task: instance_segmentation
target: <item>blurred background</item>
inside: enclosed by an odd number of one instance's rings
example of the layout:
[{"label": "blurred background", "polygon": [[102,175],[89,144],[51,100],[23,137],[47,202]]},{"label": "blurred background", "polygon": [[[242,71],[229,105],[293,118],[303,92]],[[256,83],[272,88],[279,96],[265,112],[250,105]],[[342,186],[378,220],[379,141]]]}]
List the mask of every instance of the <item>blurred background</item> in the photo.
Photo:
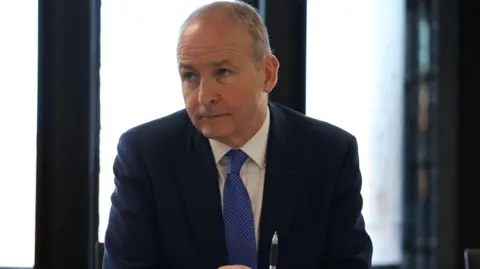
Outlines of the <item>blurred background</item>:
[{"label": "blurred background", "polygon": [[[374,246],[373,265],[380,269],[464,269],[463,251],[467,248],[480,248],[480,233],[478,171],[479,138],[475,130],[480,114],[473,109],[478,100],[480,62],[478,48],[480,17],[465,1],[437,0],[258,0],[247,1],[259,9],[270,33],[272,47],[281,64],[278,84],[270,98],[311,117],[327,121],[345,129],[357,137],[363,178],[364,215]],[[110,196],[114,187],[112,167],[120,134],[133,126],[167,115],[184,107],[177,70],[175,51],[179,27],[191,11],[213,0],[93,0],[73,1],[51,0],[0,0],[0,268],[34,268],[47,269],[73,268],[97,269],[110,207]]]}]

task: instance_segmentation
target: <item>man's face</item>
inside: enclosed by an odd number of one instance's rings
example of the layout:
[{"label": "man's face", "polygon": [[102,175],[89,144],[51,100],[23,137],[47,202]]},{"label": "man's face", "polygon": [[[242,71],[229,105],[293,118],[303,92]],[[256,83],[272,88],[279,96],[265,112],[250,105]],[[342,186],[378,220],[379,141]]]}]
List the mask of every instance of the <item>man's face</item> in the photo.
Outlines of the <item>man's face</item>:
[{"label": "man's face", "polygon": [[258,128],[256,122],[263,121],[268,98],[267,94],[271,91],[275,83],[271,83],[272,79],[276,81],[276,70],[272,70],[271,62],[277,60],[266,57],[260,64],[255,62],[252,55],[253,42],[245,27],[227,19],[216,19],[209,21],[198,18],[187,26],[180,39],[177,53],[184,99],[189,116],[193,124],[208,138],[213,138],[231,145],[236,140],[241,140],[243,136],[253,136]]}]

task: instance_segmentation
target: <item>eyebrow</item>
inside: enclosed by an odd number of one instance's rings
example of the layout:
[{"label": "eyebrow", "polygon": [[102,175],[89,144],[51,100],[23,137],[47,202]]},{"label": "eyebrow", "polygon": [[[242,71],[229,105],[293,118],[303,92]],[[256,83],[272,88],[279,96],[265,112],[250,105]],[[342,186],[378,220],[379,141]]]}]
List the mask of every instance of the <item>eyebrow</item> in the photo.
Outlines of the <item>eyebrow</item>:
[{"label": "eyebrow", "polygon": [[231,61],[227,59],[225,60],[223,60],[218,62],[214,62],[212,65],[216,67],[218,67],[226,65],[231,64]]},{"label": "eyebrow", "polygon": [[[209,64],[209,65],[214,67],[217,68],[222,66],[231,64],[231,61],[227,59],[219,61],[216,62],[210,63]],[[179,69],[196,70],[194,66],[190,64],[179,63]]]}]

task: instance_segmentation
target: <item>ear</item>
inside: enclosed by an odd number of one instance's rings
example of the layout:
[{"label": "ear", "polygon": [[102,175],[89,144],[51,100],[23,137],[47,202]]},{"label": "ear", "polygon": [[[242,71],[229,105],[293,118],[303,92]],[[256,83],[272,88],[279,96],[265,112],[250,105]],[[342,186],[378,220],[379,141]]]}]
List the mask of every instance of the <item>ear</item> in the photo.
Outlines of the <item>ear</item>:
[{"label": "ear", "polygon": [[277,58],[273,55],[266,55],[264,59],[264,69],[265,77],[264,86],[264,90],[267,94],[271,92],[276,85],[277,83],[278,78],[279,62]]}]

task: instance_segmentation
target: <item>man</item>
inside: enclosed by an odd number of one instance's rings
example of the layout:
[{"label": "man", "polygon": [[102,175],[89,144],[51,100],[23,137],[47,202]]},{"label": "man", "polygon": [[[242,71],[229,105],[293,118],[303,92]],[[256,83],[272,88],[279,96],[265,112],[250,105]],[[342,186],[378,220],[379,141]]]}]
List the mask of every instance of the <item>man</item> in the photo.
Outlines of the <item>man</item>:
[{"label": "man", "polygon": [[121,136],[114,166],[116,188],[112,196],[112,207],[105,242],[104,269],[158,268],[191,269],[239,268],[266,269],[269,265],[272,236],[278,234],[278,265],[280,269],[328,269],[371,268],[372,243],[365,230],[362,215],[361,179],[355,138],[339,128],[307,117],[268,100],[268,95],[276,85],[279,62],[271,52],[266,29],[254,8],[240,2],[218,2],[203,7],[192,14],[183,25],[178,45],[177,56],[186,109],[132,129]]}]

